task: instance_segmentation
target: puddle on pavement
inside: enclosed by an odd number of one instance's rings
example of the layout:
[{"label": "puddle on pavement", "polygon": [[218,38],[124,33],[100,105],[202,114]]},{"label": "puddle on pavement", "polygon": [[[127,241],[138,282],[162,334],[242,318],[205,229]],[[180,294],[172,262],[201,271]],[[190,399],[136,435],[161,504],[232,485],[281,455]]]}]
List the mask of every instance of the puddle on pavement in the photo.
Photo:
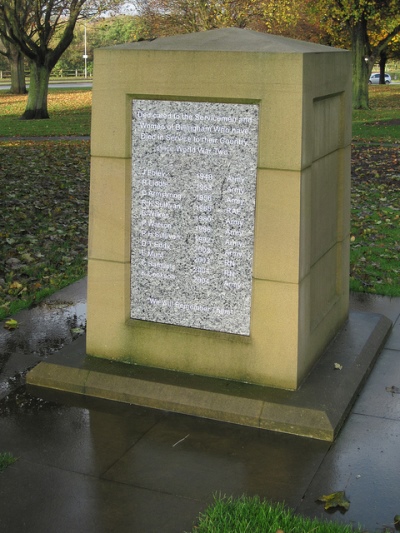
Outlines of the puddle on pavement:
[{"label": "puddle on pavement", "polygon": [[26,371],[34,366],[39,362],[73,341],[86,331],[86,278],[66,288],[51,296],[35,307],[29,310],[24,310],[13,317],[18,323],[18,328],[11,331],[6,330],[2,324],[0,328],[0,399],[22,385],[25,380]]},{"label": "puddle on pavement", "polygon": [[16,414],[34,414],[44,410],[52,410],[62,408],[61,404],[38,397],[30,395],[27,391],[25,385],[23,385],[10,393],[0,401],[0,416],[8,416]]}]

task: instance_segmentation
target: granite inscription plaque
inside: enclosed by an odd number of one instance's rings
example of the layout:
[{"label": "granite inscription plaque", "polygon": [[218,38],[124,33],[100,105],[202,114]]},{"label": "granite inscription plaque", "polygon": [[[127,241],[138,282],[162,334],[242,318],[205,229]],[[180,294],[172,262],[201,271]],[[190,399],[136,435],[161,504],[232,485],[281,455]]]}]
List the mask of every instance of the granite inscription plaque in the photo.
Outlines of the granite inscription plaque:
[{"label": "granite inscription plaque", "polygon": [[132,100],[132,185],[131,250],[131,318],[249,336],[253,259],[255,195],[258,139],[258,105],[241,104],[153,100]]}]

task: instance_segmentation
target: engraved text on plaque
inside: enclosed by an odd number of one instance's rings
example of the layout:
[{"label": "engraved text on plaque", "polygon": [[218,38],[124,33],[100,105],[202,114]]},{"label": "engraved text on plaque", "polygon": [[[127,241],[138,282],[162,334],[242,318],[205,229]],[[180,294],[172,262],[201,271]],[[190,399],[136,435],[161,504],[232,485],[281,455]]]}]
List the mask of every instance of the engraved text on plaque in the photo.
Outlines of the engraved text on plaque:
[{"label": "engraved text on plaque", "polygon": [[132,128],[132,219],[131,264],[131,318],[244,335],[250,334],[250,321],[258,131],[258,106],[251,104],[236,104],[147,100],[134,100]]}]

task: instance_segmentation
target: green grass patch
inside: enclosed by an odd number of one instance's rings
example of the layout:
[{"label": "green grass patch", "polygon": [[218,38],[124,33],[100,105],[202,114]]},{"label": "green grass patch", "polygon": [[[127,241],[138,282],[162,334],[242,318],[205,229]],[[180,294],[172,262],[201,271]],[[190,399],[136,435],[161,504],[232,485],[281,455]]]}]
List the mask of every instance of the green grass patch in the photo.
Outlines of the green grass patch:
[{"label": "green grass patch", "polygon": [[91,89],[49,89],[48,108],[50,118],[46,120],[20,120],[19,118],[25,110],[27,95],[12,95],[4,91],[0,91],[0,114],[1,136],[6,137],[69,136],[75,135],[82,136],[90,135],[91,111]]},{"label": "green grass patch", "polygon": [[354,145],[352,153],[351,221],[350,272],[350,288],[354,291],[393,296],[400,296],[400,161],[399,149],[395,146],[367,145]]},{"label": "green grass patch", "polygon": [[400,85],[369,85],[370,104],[371,110],[353,110],[353,140],[366,142],[389,143],[400,143]]},{"label": "green grass patch", "polygon": [[361,532],[361,528],[355,529],[348,525],[342,525],[332,522],[306,518],[298,515],[281,503],[273,504],[257,497],[243,497],[237,498],[215,497],[213,504],[200,514],[198,524],[193,528],[192,533],[266,533],[275,533],[279,531],[286,533],[348,533]]},{"label": "green grass patch", "polygon": [[370,85],[370,110],[365,111],[358,110],[353,112],[353,137],[354,143],[352,151],[351,222],[350,287],[353,291],[400,297],[400,159],[399,152],[400,134],[400,85]]},{"label": "green grass patch", "polygon": [[0,452],[0,473],[4,471],[7,467],[15,463],[17,459],[11,454],[8,452]]}]

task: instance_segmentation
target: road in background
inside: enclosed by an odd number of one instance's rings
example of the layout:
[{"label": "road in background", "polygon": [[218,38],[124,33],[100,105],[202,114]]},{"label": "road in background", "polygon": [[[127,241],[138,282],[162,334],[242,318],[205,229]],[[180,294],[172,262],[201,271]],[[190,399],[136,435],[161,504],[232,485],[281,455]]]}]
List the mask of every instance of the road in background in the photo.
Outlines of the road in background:
[{"label": "road in background", "polygon": [[[63,89],[76,88],[91,88],[92,86],[92,81],[86,81],[84,82],[50,82],[49,84],[49,88],[55,89],[59,88]],[[10,84],[0,84],[0,90],[10,90],[11,86]],[[29,83],[28,82],[27,87],[29,87]]]}]

